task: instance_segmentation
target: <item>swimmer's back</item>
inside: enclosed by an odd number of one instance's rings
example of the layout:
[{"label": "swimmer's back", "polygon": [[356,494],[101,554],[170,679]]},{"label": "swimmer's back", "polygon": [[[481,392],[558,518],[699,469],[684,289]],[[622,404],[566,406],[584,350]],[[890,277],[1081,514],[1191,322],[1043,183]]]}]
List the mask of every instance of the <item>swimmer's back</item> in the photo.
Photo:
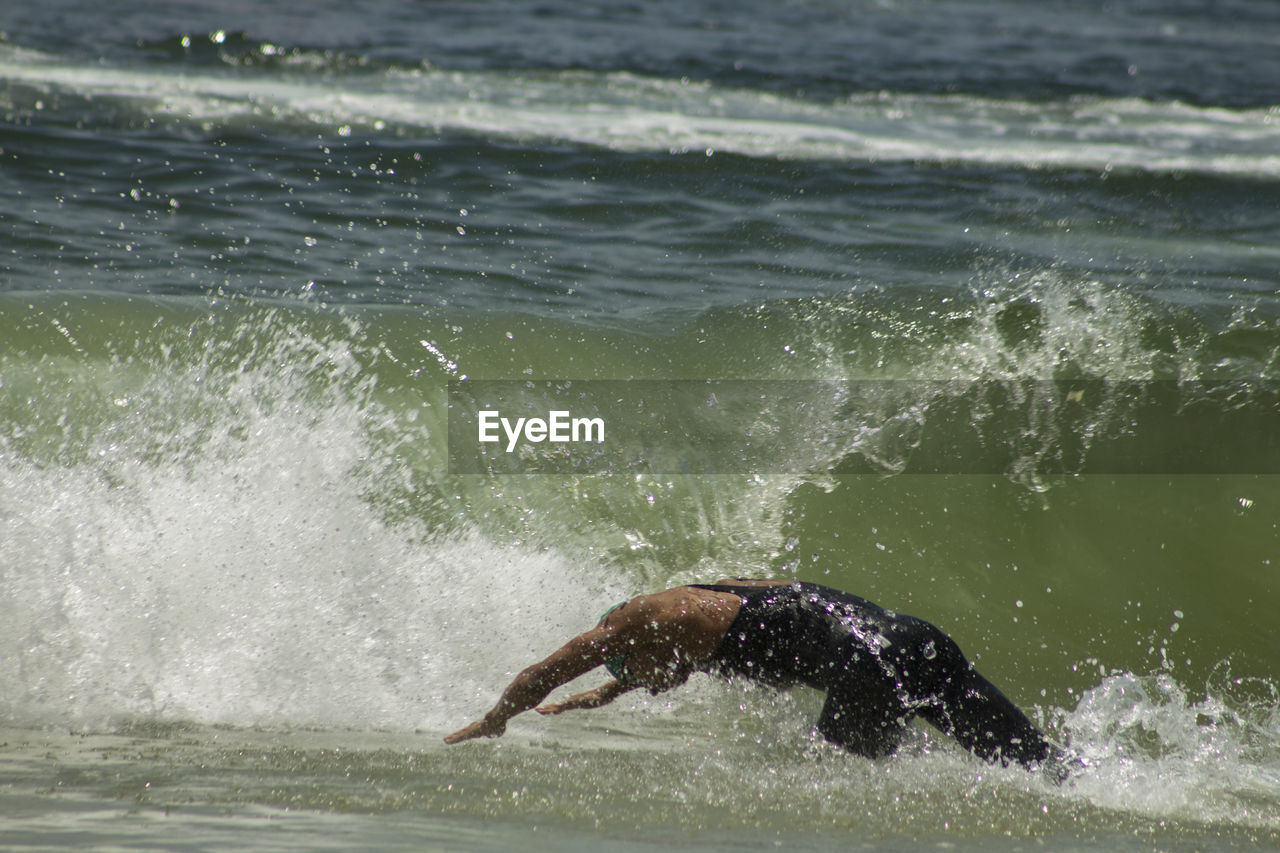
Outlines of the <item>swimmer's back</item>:
[{"label": "swimmer's back", "polygon": [[814,583],[802,583],[759,586],[727,583],[693,586],[739,596],[744,602],[711,661],[711,667],[727,675],[740,675],[778,686],[803,684],[823,690],[852,678],[869,678],[879,681],[886,677],[882,657],[891,648],[916,645],[912,640],[923,630],[937,630],[915,617],[894,613],[858,596]]}]

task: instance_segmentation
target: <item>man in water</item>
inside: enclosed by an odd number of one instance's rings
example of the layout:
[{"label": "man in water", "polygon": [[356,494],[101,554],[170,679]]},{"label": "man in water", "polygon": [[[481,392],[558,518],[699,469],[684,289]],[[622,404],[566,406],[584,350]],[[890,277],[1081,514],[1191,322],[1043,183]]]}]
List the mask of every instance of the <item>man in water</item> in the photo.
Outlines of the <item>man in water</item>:
[{"label": "man in water", "polygon": [[[655,695],[684,683],[695,670],[744,677],[776,686],[806,685],[828,693],[816,729],[824,738],[861,756],[878,757],[894,752],[912,717],[921,717],[986,761],[1035,767],[1061,754],[1013,703],[974,669],[951,638],[924,620],[886,610],[862,598],[817,584],[759,580],[738,580],[706,585],[689,585],[631,599],[607,612],[598,625],[518,674],[484,718],[444,738],[446,743],[503,735],[508,719],[533,707],[543,715],[602,706],[628,691],[643,687]],[[552,690],[603,664],[615,677],[604,685],[555,704],[538,706]]]}]

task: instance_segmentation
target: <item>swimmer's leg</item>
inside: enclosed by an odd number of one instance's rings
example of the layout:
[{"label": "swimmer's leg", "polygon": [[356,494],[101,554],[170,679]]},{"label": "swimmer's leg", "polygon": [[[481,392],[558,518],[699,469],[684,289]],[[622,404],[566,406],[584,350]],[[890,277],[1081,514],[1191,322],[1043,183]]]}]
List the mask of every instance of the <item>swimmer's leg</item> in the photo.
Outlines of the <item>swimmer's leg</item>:
[{"label": "swimmer's leg", "polygon": [[906,729],[906,720],[896,696],[886,690],[883,696],[870,695],[881,691],[853,690],[837,686],[829,691],[817,724],[817,730],[825,739],[859,755],[875,758],[890,754],[896,750]]},{"label": "swimmer's leg", "polygon": [[1034,767],[1057,755],[1058,751],[1017,706],[968,662],[953,641],[939,630],[935,639],[940,667],[932,675],[927,703],[918,709],[918,715],[941,731],[954,737],[959,743],[984,760],[1006,764],[1012,760],[1026,767]]},{"label": "swimmer's leg", "polygon": [[988,761],[1006,763],[1013,761],[1028,767],[1037,766],[1055,753],[1055,749],[1019,708],[1008,699],[992,684],[971,667],[956,679],[958,684],[944,695],[938,704],[920,710],[920,716],[955,739],[976,755]]}]

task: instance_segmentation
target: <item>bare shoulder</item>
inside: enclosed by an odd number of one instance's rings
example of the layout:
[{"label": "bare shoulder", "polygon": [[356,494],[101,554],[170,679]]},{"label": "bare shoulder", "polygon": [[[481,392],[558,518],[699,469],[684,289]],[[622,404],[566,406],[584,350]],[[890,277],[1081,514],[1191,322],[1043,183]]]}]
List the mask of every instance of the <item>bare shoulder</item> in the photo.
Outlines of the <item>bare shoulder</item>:
[{"label": "bare shoulder", "polygon": [[633,598],[609,614],[605,624],[616,631],[649,630],[661,626],[687,626],[694,629],[727,625],[737,613],[742,601],[736,596],[726,593],[685,586],[681,586]]},{"label": "bare shoulder", "polygon": [[699,589],[687,586],[680,586],[653,593],[638,596],[626,602],[614,611],[612,615],[618,615],[620,622],[636,619],[650,619],[663,616],[672,617],[698,607],[704,602],[722,595],[713,591]]},{"label": "bare shoulder", "polygon": [[628,669],[650,688],[665,682],[669,675],[660,678],[656,673],[669,670],[673,661],[697,662],[707,659],[715,650],[741,608],[742,598],[728,593],[689,587],[677,587],[660,592],[636,597],[610,613],[599,628],[604,636],[607,655],[623,651],[628,655]]}]

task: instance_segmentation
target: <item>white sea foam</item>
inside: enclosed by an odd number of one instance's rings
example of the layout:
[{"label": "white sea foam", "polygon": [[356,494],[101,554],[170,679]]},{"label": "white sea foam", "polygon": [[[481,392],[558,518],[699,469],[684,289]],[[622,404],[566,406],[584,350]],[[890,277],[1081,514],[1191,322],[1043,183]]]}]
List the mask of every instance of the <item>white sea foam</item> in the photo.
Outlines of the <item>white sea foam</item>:
[{"label": "white sea foam", "polygon": [[626,73],[413,70],[312,76],[278,75],[243,69],[221,73],[175,73],[119,67],[78,65],[19,48],[0,47],[0,79],[46,91],[119,99],[134,104],[140,114],[210,127],[242,123],[276,123],[329,133],[409,131],[415,133],[465,132],[501,138],[553,140],[627,151],[719,152],[766,158],[949,163],[1026,168],[1218,173],[1270,178],[1280,177],[1280,126],[1275,109],[1234,110],[1130,99],[1082,98],[1040,103],[959,95],[931,96],[885,92],[823,103],[686,81],[650,79]]},{"label": "white sea foam", "polygon": [[[384,417],[349,349],[282,324],[274,338],[227,366],[216,345],[193,363],[177,358],[145,367],[131,358],[89,368],[79,361],[5,362],[6,386],[17,394],[29,369],[38,383],[57,376],[61,394],[40,404],[66,410],[35,419],[51,432],[72,421],[97,423],[90,435],[77,428],[31,448],[29,429],[10,423],[0,438],[0,590],[0,720],[23,725],[106,726],[128,718],[193,721],[208,724],[445,729],[489,704],[510,675],[594,620],[619,591],[588,565],[537,545],[499,544],[467,529],[439,536],[410,524],[389,525],[366,493],[396,474],[395,462],[379,463],[370,436]],[[311,367],[329,375],[319,388],[307,378]],[[105,389],[107,414],[94,410]]]},{"label": "white sea foam", "polygon": [[1203,697],[1192,696],[1167,673],[1142,678],[1130,673],[1112,673],[1085,694],[1073,710],[1062,713],[1060,723],[1076,752],[1089,762],[1089,769],[1071,780],[1067,793],[1105,807],[1122,802],[1126,808],[1154,816],[1183,817],[1191,814],[1203,821],[1230,821],[1275,829],[1280,823],[1280,706],[1273,686],[1264,700],[1240,703],[1229,694],[1231,678],[1209,685]]}]

